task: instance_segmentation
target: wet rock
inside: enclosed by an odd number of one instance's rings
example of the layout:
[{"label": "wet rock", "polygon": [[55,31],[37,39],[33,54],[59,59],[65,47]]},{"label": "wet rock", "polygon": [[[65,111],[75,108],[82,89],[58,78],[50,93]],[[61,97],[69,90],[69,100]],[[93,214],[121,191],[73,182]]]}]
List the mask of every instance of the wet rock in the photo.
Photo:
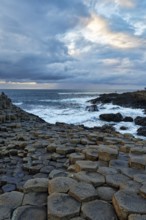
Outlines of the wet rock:
[{"label": "wet rock", "polygon": [[32,192],[47,192],[48,190],[48,179],[46,178],[37,178],[35,179],[31,179],[27,181],[24,185],[24,191],[25,193]]},{"label": "wet rock", "polygon": [[123,118],[123,121],[126,122],[133,122],[133,118],[129,116],[127,116]]},{"label": "wet rock", "polygon": [[68,192],[71,187],[77,183],[76,180],[73,179],[68,177],[57,177],[49,181],[49,185],[48,190],[50,195],[51,194],[55,192],[61,193],[65,193]]},{"label": "wet rock", "polygon": [[95,189],[92,185],[88,183],[80,182],[81,183],[76,183],[76,184],[71,186],[69,191],[69,195],[73,197],[80,202],[85,202],[93,200],[97,198],[97,193]]},{"label": "wet rock", "polygon": [[17,208],[14,212],[12,217],[11,220],[27,220],[25,219],[30,220],[34,219],[37,220],[46,220],[47,216],[46,208],[40,207],[42,208],[35,206],[24,206]]},{"label": "wet rock", "polygon": [[88,202],[84,204],[83,204],[81,209],[84,217],[88,219],[95,220],[104,219],[102,220],[107,220],[111,219],[113,220],[117,220],[116,214],[115,213],[112,207],[109,203],[103,201],[97,200],[93,200],[95,201]]},{"label": "wet rock", "polygon": [[118,156],[118,150],[116,149],[105,147],[103,147],[99,149],[98,154],[100,160],[109,161],[113,159],[116,159]]},{"label": "wet rock", "polygon": [[139,196],[134,193],[130,193],[126,191],[120,191],[115,194],[114,195],[113,200],[113,204],[117,214],[120,220],[127,220],[128,216],[128,215],[133,214],[146,214],[146,200]]},{"label": "wet rock", "polygon": [[97,188],[97,193],[98,197],[102,200],[108,201],[112,201],[112,198],[113,196],[116,192],[116,190],[110,187],[104,186],[100,187]]},{"label": "wet rock", "polygon": [[146,126],[144,126],[139,128],[138,127],[137,134],[141,136],[146,136]]},{"label": "wet rock", "polygon": [[114,175],[107,175],[106,177],[106,181],[107,185],[118,188],[120,187],[120,184],[124,183],[128,183],[126,182],[130,179],[129,178],[121,174],[118,174]]},{"label": "wet rock", "polygon": [[52,193],[48,198],[48,219],[52,220],[59,219],[65,220],[69,220],[74,217],[79,216],[80,208],[80,203],[70,196],[66,194],[60,193]]},{"label": "wet rock", "polygon": [[12,211],[16,208],[20,206],[21,206],[23,198],[23,193],[18,192],[14,191],[12,192],[8,192],[1,195],[0,196],[0,219],[2,220],[6,219],[10,219],[12,214]]},{"label": "wet rock", "polygon": [[146,182],[140,189],[140,193],[146,200]]},{"label": "wet rock", "polygon": [[3,193],[4,192],[9,192],[17,190],[16,189],[16,185],[14,184],[6,184],[2,186]]},{"label": "wet rock", "polygon": [[23,205],[27,205],[40,206],[38,207],[42,206],[45,206],[47,203],[47,198],[48,194],[47,193],[31,192],[29,193],[24,194],[23,202],[22,205],[25,206]]},{"label": "wet rock", "polygon": [[81,161],[80,159],[80,161],[76,161],[75,166],[76,172],[83,171],[96,171],[98,167],[98,163],[96,162],[91,161],[87,160],[83,161],[85,160]]},{"label": "wet rock", "polygon": [[110,122],[112,121],[113,122],[121,122],[123,120],[123,116],[119,113],[113,114],[115,113],[110,113],[112,114],[102,114],[99,116],[100,120],[102,120]]},{"label": "wet rock", "polygon": [[105,179],[104,176],[96,172],[81,171],[76,174],[74,174],[75,179],[78,179],[76,180],[84,182],[88,183],[92,183],[95,187],[103,185],[105,183]]},{"label": "wet rock", "polygon": [[146,215],[132,214],[130,216],[129,214],[128,220],[145,220],[146,219]]},{"label": "wet rock", "polygon": [[145,126],[146,126],[146,117],[143,117],[140,116],[136,117],[134,121],[136,125]]}]

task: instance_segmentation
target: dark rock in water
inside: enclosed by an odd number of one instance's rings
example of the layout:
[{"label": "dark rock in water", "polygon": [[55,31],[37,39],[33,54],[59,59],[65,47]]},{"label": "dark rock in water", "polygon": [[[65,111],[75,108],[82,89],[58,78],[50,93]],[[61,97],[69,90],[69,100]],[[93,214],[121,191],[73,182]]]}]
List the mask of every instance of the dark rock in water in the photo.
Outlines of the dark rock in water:
[{"label": "dark rock in water", "polygon": [[101,120],[108,121],[109,122],[113,121],[114,122],[121,122],[123,120],[123,116],[119,113],[115,114],[111,113],[112,114],[102,114],[99,116]]},{"label": "dark rock in water", "polygon": [[101,103],[105,104],[108,103],[112,103],[116,105],[127,107],[137,108],[141,108],[146,109],[146,90],[141,90],[143,91],[129,92],[128,92],[120,94],[115,93],[105,94],[100,95],[98,98],[89,101],[93,104]]},{"label": "dark rock in water", "polygon": [[139,117],[136,117],[134,121],[136,125],[146,126],[146,117],[142,117],[138,116]]},{"label": "dark rock in water", "polygon": [[122,120],[125,122],[133,122],[133,118],[129,116],[127,116]]},{"label": "dark rock in water", "polygon": [[127,130],[128,128],[124,126],[122,126],[121,125],[120,130]]},{"label": "dark rock in water", "polygon": [[97,105],[93,104],[93,105],[88,106],[87,105],[86,110],[90,112],[98,111]]},{"label": "dark rock in water", "polygon": [[140,127],[137,131],[137,134],[142,136],[146,136],[146,126],[142,126],[144,127]]}]

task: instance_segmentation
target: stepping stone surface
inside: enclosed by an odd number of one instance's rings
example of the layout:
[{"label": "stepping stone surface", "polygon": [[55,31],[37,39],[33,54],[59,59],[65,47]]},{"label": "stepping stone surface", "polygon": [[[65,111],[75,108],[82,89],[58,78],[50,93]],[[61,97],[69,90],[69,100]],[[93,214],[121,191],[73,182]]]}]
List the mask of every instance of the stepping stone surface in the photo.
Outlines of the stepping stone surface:
[{"label": "stepping stone surface", "polygon": [[83,171],[81,170],[88,171],[96,171],[98,167],[98,163],[96,162],[91,161],[87,160],[83,161],[76,161],[75,166],[76,172]]},{"label": "stepping stone surface", "polygon": [[24,206],[17,208],[14,212],[11,220],[46,220],[47,216],[47,212],[46,208],[42,208],[35,206]]},{"label": "stepping stone surface", "polygon": [[49,181],[49,186],[48,188],[49,194],[56,192],[65,193],[69,191],[70,187],[72,187],[72,185],[75,185],[77,183],[76,180],[73,179],[68,177],[57,177]]},{"label": "stepping stone surface", "polygon": [[83,204],[81,209],[84,217],[91,220],[117,220],[116,214],[115,213],[112,207],[109,203],[103,201],[97,200],[96,200]]},{"label": "stepping stone surface", "polygon": [[81,182],[76,184],[70,188],[69,195],[70,195],[80,202],[84,202],[92,200],[97,198],[97,193],[95,189],[91,184]]},{"label": "stepping stone surface", "polygon": [[27,181],[24,185],[24,192],[47,192],[48,190],[48,179],[46,178],[34,178],[36,179],[31,179]]},{"label": "stepping stone surface", "polygon": [[105,179],[104,176],[96,172],[82,171],[79,172],[73,176],[77,179],[77,180],[89,183],[91,183],[96,187],[104,184],[105,183]]},{"label": "stepping stone surface", "polygon": [[139,214],[146,214],[146,200],[134,193],[130,193],[126,191],[119,191],[115,194],[114,195],[113,200],[113,204],[117,214],[120,220],[127,220],[128,216],[128,215],[136,213]]},{"label": "stepping stone surface", "polygon": [[74,217],[79,216],[80,208],[80,203],[70,196],[66,194],[60,193],[52,193],[48,198],[48,219],[51,220],[58,220],[60,219],[65,220],[69,220]]}]

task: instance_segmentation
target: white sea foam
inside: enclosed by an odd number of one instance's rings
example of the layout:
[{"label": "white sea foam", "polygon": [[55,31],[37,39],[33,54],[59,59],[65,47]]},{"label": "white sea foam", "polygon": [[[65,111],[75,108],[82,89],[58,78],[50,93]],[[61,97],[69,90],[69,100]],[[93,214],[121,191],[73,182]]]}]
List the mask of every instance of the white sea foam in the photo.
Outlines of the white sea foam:
[{"label": "white sea foam", "polygon": [[23,102],[15,102],[12,104],[19,106],[23,104]]}]

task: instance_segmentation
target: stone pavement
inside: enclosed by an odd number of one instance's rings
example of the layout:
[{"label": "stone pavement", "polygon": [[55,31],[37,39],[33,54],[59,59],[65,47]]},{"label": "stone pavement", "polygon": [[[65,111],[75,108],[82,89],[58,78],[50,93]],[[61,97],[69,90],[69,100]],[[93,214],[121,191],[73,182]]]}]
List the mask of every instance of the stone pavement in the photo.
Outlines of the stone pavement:
[{"label": "stone pavement", "polygon": [[52,125],[46,123],[37,117],[24,112],[20,109],[12,105],[10,101],[5,97],[0,103],[5,103],[1,105],[0,144],[0,220],[61,220],[72,219],[81,220],[85,219],[94,220],[146,220],[146,141],[135,138],[128,134],[122,135],[113,131],[107,133],[96,129],[88,129],[82,126],[76,126],[59,123]]}]

